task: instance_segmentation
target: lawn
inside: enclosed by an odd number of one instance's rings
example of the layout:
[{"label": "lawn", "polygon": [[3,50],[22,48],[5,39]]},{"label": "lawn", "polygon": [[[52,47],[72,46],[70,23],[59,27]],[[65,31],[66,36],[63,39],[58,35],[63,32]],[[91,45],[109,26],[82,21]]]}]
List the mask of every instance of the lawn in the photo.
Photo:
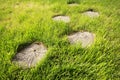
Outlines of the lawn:
[{"label": "lawn", "polygon": [[[0,80],[120,80],[120,0],[0,0]],[[42,42],[46,46],[48,50],[45,56],[35,67],[27,68],[23,69],[23,68],[17,65],[12,62],[13,57],[17,54],[19,46],[22,45],[23,47],[27,44],[36,42]],[[86,31],[95,34],[95,41],[91,46],[83,48],[81,45],[77,44],[71,45],[67,37],[69,35],[78,32],[84,32]],[[65,15],[70,17],[70,22],[66,23],[62,21],[55,21],[51,18],[56,15]],[[99,13],[99,17],[93,18],[83,15],[83,11],[84,12],[91,9]],[[69,6],[69,3],[77,3],[79,6]]]}]

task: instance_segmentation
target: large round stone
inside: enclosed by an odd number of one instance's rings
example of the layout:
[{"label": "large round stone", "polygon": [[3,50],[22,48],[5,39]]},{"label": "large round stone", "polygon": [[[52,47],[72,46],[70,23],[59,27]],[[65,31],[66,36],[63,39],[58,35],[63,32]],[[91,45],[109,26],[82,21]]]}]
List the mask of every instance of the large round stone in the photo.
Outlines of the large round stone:
[{"label": "large round stone", "polygon": [[95,35],[91,33],[87,32],[78,32],[74,34],[68,36],[68,38],[71,44],[74,44],[79,43],[83,46],[81,47],[86,47],[91,45],[94,41],[94,39]]},{"label": "large round stone", "polygon": [[19,66],[24,67],[32,67],[36,65],[45,55],[46,51],[47,53],[47,48],[41,43],[34,43],[30,45],[25,48],[16,54],[13,60],[13,62],[17,63]]}]

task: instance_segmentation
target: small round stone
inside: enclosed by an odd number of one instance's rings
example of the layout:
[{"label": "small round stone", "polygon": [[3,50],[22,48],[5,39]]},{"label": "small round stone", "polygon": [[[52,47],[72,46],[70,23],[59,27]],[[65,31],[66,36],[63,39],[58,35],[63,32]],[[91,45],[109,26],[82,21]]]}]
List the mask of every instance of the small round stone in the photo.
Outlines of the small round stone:
[{"label": "small round stone", "polygon": [[69,16],[56,16],[52,18],[54,19],[52,20],[57,21],[62,21],[66,23],[70,22],[70,20]]},{"label": "small round stone", "polygon": [[83,14],[92,18],[99,17],[99,13],[97,12],[91,11],[87,11],[83,13]]},{"label": "small round stone", "polygon": [[79,6],[79,4],[75,3],[70,3],[72,4],[67,4],[72,7],[73,6]]}]

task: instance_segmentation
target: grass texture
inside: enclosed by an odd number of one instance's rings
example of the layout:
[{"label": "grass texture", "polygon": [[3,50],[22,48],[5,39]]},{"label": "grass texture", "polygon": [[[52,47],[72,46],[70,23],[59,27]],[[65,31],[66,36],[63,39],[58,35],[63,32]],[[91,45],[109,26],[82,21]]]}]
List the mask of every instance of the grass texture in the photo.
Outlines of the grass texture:
[{"label": "grass texture", "polygon": [[[0,3],[0,80],[120,80],[120,4],[119,0],[1,0]],[[47,55],[45,56],[43,60],[38,63],[36,67],[27,69],[23,69],[16,65],[12,63],[12,59],[15,55],[17,53],[17,49],[21,44],[25,44],[34,42],[36,41],[43,42],[48,49]],[[95,34],[96,35],[94,44],[87,48],[83,48],[79,45],[71,45],[67,38],[68,35],[80,31],[87,31]],[[71,20],[69,23],[60,22],[52,21],[52,17],[56,15],[65,15],[69,16]],[[94,9],[92,10],[99,12],[100,16],[97,18],[92,18],[82,15],[83,12],[90,9]],[[78,3],[80,6],[69,6],[70,3]]]}]

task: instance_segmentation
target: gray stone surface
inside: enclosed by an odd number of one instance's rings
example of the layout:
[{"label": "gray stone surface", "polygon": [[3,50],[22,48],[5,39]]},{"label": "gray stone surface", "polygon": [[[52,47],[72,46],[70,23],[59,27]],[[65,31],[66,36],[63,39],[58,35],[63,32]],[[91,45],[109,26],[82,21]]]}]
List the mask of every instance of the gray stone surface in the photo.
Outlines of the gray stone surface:
[{"label": "gray stone surface", "polygon": [[16,54],[13,60],[13,62],[18,64],[19,66],[24,67],[29,67],[27,68],[33,67],[42,59],[47,51],[47,48],[41,43],[34,43],[30,45],[22,50]]},{"label": "gray stone surface", "polygon": [[70,22],[70,20],[69,16],[56,16],[52,18],[54,19],[52,20],[57,21],[62,21],[66,23]]},{"label": "gray stone surface", "polygon": [[97,12],[91,11],[87,11],[83,13],[83,14],[92,18],[99,17],[99,13]]},{"label": "gray stone surface", "polygon": [[78,32],[74,34],[68,36],[68,38],[71,44],[74,44],[79,43],[83,46],[81,47],[86,47],[91,45],[94,41],[94,39],[95,35],[91,33],[87,32]]}]

